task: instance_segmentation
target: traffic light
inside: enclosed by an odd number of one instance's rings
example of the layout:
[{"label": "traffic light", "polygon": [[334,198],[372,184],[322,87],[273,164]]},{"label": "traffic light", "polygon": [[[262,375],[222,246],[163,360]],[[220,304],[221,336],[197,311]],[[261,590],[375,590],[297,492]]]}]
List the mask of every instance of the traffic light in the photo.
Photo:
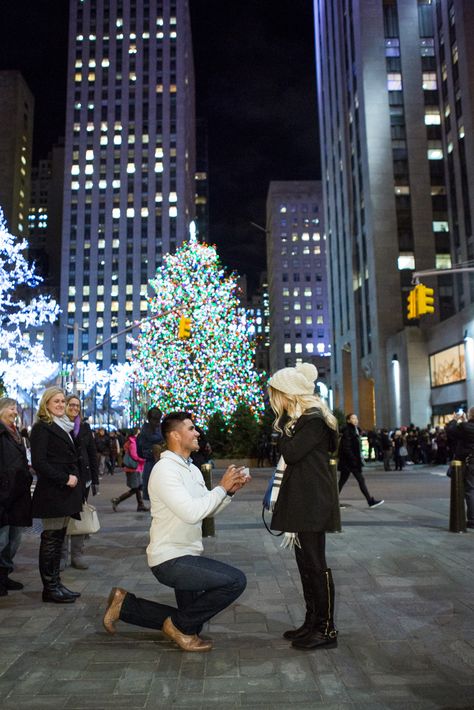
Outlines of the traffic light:
[{"label": "traffic light", "polygon": [[179,322],[178,338],[182,339],[188,339],[191,334],[191,318],[187,317],[181,316]]},{"label": "traffic light", "polygon": [[407,320],[418,319],[418,291],[419,287],[417,284],[409,293],[407,299]]},{"label": "traffic light", "polygon": [[417,294],[418,314],[421,315],[434,313],[434,290],[428,287],[423,284],[419,284],[417,287],[418,291]]}]

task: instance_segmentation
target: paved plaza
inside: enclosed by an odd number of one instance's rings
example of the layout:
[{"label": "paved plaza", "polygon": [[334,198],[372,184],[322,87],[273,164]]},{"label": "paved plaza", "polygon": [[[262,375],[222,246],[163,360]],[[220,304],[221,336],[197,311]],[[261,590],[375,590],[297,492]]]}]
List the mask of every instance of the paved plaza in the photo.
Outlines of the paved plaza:
[{"label": "paved plaza", "polygon": [[270,471],[255,472],[252,484],[216,520],[216,537],[205,541],[206,554],[239,567],[247,574],[248,587],[238,603],[215,618],[203,634],[214,639],[214,650],[207,654],[185,654],[157,632],[119,623],[116,637],[108,636],[100,625],[109,588],[117,585],[149,598],[173,604],[173,593],[158,584],[147,568],[145,554],[149,515],[135,512],[134,499],[126,500],[114,514],[109,499],[125,489],[125,476],[119,473],[102,479],[100,496],[95,498],[103,529],[87,543],[88,571],[67,568],[62,577],[67,586],[83,594],[74,605],[43,604],[40,597],[41,585],[37,569],[38,529],[27,532],[17,557],[15,578],[25,582],[25,589],[0,599],[0,708],[27,709],[132,708],[321,708],[333,710],[398,708],[402,710],[474,708],[474,531],[461,534],[448,533],[449,483],[442,468],[409,467],[406,471],[386,473],[373,463],[365,469],[370,494],[386,499],[385,505],[369,511],[353,479],[343,490],[343,533],[328,535],[328,558],[336,583],[336,621],[340,632],[338,649],[308,652],[293,650],[282,637],[283,631],[303,618],[303,606],[293,553],[279,549],[280,540],[269,535],[262,526],[260,500]]}]

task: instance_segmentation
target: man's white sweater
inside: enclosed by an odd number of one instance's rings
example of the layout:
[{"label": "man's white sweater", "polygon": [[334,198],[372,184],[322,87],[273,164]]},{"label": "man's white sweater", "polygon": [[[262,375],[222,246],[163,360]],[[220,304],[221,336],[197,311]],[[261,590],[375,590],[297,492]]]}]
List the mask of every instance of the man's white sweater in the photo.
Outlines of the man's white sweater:
[{"label": "man's white sweater", "polygon": [[220,485],[210,491],[206,488],[202,474],[194,464],[187,463],[183,457],[167,449],[161,455],[160,460],[153,466],[148,485],[151,507],[152,522],[150,530],[150,542],[147,548],[148,565],[152,567],[174,558],[186,555],[201,555],[203,548],[201,523],[203,519],[216,513],[228,505],[231,499]]}]

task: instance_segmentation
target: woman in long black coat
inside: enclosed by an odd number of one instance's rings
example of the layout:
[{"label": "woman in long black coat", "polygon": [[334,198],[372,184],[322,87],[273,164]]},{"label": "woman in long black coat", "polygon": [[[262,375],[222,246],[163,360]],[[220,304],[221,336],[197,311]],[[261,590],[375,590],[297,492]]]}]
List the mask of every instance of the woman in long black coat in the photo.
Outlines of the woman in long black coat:
[{"label": "woman in long black coat", "polygon": [[14,569],[13,558],[20,544],[23,527],[31,526],[32,522],[31,509],[31,495],[30,491],[32,479],[27,460],[24,444],[15,423],[18,415],[17,402],[13,399],[5,397],[0,399],[0,596],[6,595],[8,591],[22,589],[24,585],[8,577]]},{"label": "woman in long black coat", "polygon": [[32,429],[30,438],[32,459],[32,465],[37,475],[37,482],[33,497],[33,517],[43,518],[43,524],[39,555],[39,567],[43,585],[43,602],[72,603],[80,594],[67,589],[62,583],[60,577],[61,550],[70,517],[78,518],[81,511],[83,499],[82,487],[79,483],[79,466],[77,450],[71,434],[74,425],[65,414],[65,399],[64,392],[55,386],[45,390],[40,401],[37,419]]},{"label": "woman in long black coat", "polygon": [[286,368],[275,373],[269,382],[270,403],[276,415],[275,428],[280,435],[279,447],[286,463],[286,467],[271,522],[272,529],[296,534],[295,554],[306,604],[305,622],[298,628],[285,632],[284,637],[291,640],[294,647],[302,649],[330,648],[337,646],[337,633],[334,623],[334,584],[331,571],[327,566],[325,554],[325,532],[337,530],[339,507],[336,482],[329,466],[330,454],[336,450],[338,442],[337,421],[322,400],[313,393],[318,370],[308,362],[293,368]]},{"label": "woman in long black coat", "polygon": [[379,506],[384,503],[384,500],[378,500],[371,496],[368,490],[362,470],[364,464],[361,447],[361,441],[358,426],[358,416],[352,413],[346,416],[346,425],[342,432],[339,450],[339,458],[338,465],[340,472],[339,485],[339,494],[352,472],[358,483],[360,490],[366,499],[369,507],[374,508]]}]

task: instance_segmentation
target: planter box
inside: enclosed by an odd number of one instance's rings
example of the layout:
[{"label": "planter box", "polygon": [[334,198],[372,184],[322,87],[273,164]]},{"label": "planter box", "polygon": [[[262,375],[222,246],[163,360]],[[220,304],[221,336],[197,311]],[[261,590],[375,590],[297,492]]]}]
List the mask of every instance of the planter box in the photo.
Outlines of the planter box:
[{"label": "planter box", "polygon": [[257,458],[244,458],[221,459],[217,458],[213,459],[214,464],[216,469],[225,469],[232,464],[243,466],[250,468],[256,468],[257,464]]}]

